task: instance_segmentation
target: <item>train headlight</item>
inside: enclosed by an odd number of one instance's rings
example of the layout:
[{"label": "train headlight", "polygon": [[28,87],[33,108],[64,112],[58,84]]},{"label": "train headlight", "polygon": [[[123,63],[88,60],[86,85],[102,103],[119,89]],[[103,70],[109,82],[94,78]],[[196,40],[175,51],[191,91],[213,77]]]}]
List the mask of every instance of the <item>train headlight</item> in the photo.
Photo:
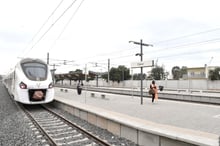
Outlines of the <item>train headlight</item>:
[{"label": "train headlight", "polygon": [[48,87],[49,89],[52,88],[53,88],[53,83],[50,83]]},{"label": "train headlight", "polygon": [[27,85],[25,83],[21,82],[19,85],[20,88],[23,89],[27,89]]}]

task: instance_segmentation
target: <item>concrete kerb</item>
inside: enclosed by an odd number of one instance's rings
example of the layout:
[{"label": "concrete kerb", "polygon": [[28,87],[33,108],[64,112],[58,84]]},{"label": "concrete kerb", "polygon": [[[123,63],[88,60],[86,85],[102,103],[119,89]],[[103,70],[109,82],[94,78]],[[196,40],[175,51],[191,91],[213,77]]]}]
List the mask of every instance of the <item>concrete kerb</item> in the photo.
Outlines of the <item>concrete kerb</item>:
[{"label": "concrete kerb", "polygon": [[[169,145],[162,142],[162,140],[177,144],[181,146],[185,146],[187,144],[193,145],[212,146],[219,146],[219,136],[217,135],[203,132],[186,129],[165,125],[159,124],[144,120],[136,118],[126,115],[109,111],[95,107],[79,103],[72,102],[71,105],[67,100],[67,102],[55,100],[55,105],[65,110],[70,108],[65,108],[65,106],[71,106],[71,107],[79,110],[79,113],[83,112],[83,117],[79,116],[81,118],[88,121],[88,117],[97,118],[92,120],[92,124],[108,130],[113,133],[131,140],[135,142],[140,145],[144,145],[147,142],[152,142],[152,137],[155,146],[165,145]],[[146,139],[146,137],[151,137],[150,139]],[[134,133],[128,134],[129,131]],[[110,125],[113,124],[113,127]],[[59,105],[62,104],[62,106]]]},{"label": "concrete kerb", "polygon": [[195,94],[191,93],[189,94],[173,93],[165,93],[161,92],[160,94],[159,92],[159,98],[162,99],[169,99],[173,100],[171,99],[182,101],[196,102],[201,103],[219,104],[220,104],[220,97],[218,96],[203,95],[199,94]]}]

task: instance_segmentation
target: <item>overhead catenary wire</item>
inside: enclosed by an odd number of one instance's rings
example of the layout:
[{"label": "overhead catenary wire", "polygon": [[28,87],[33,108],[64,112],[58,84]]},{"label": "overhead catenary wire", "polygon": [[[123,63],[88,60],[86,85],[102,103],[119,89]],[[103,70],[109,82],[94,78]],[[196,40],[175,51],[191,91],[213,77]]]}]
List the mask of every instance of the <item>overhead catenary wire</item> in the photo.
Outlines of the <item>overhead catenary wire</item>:
[{"label": "overhead catenary wire", "polygon": [[[201,53],[205,53],[215,51],[220,51],[220,48],[215,48],[217,49],[212,49],[200,51],[196,51],[190,52],[179,53],[168,55],[155,56],[151,56],[151,59],[154,60],[155,60],[155,58],[159,59],[172,58],[176,57],[180,58],[182,56],[188,56]],[[111,67],[112,65],[114,66],[125,65],[125,66],[129,64],[130,63],[126,60],[123,61],[123,58],[129,58],[135,55],[133,54],[129,54],[131,55],[125,55],[116,57],[112,57],[111,60]],[[97,64],[102,64],[101,62],[105,61],[107,60],[96,60],[95,62],[99,63]],[[107,63],[102,63],[104,64],[102,65],[107,65]],[[120,60],[120,64],[118,61],[116,60]],[[163,63],[167,62],[167,61],[163,61]],[[81,64],[81,66],[84,66],[84,64]],[[172,62],[170,61],[168,59],[168,62]],[[80,66],[78,63],[77,66]],[[66,67],[66,69],[68,68],[70,67]],[[76,62],[78,62],[77,59]],[[175,61],[174,63],[176,63]]]},{"label": "overhead catenary wire", "polygon": [[25,55],[29,53],[43,38],[51,29],[64,15],[73,5],[77,0],[74,0],[63,12],[54,22],[54,24],[53,22],[50,26],[42,35],[33,45],[28,51]]},{"label": "overhead catenary wire", "polygon": [[220,27],[212,29],[211,29],[204,31],[194,33],[181,36],[169,39],[159,41],[155,42],[152,43],[154,44],[167,43],[167,42],[174,41],[181,39],[184,39],[189,37],[196,36],[203,34],[212,32],[217,31],[219,31],[220,29]]},{"label": "overhead catenary wire", "polygon": [[[166,58],[177,57],[181,56],[198,54],[208,52],[216,51],[220,50],[220,49],[199,50],[195,51],[185,51],[187,47],[196,46],[206,44],[219,42],[220,40],[220,38],[215,38],[211,39],[201,41],[193,42],[192,42],[174,45],[170,47],[159,47],[162,49],[156,50],[153,51],[156,52],[166,51],[169,49],[174,49],[171,51],[175,52],[176,48],[178,51],[182,48],[184,48],[183,52],[173,54],[163,55],[157,55],[159,56],[152,55],[152,58]],[[79,60],[76,60],[76,62],[80,62],[80,60],[82,60],[95,58],[106,56],[106,58],[110,58],[112,61],[117,60],[134,56],[134,54],[121,55],[113,57],[109,56],[111,54],[118,54],[118,52],[122,52],[129,50],[133,50],[129,48],[130,49],[119,50],[121,51],[116,51],[108,53],[103,53],[89,57],[87,56],[86,58],[82,58]],[[216,29],[211,29],[209,30],[196,33],[182,36],[171,39],[165,40],[168,41],[173,41],[190,37],[194,36],[198,36],[204,34],[220,30],[220,28],[214,28]],[[151,51],[146,49],[146,51],[144,51],[144,53],[149,54],[151,54]],[[95,62],[100,62],[105,61],[108,59],[96,61]],[[159,42],[154,42],[157,43],[161,43],[166,41],[157,41]],[[122,63],[121,60],[120,63]],[[94,62],[94,60],[92,61]],[[157,47],[157,44],[156,45]],[[127,64],[127,61],[126,62]]]},{"label": "overhead catenary wire", "polygon": [[[219,28],[210,29],[205,31],[198,32],[186,35],[173,38],[165,40],[158,41],[150,43],[153,44],[155,46],[156,44],[156,46],[161,43],[166,43],[170,41],[175,41],[181,39],[187,38],[189,37],[196,36],[207,33],[211,32],[218,31],[220,30],[220,26]],[[214,38],[216,39],[211,39],[197,42],[191,43],[187,43],[180,45],[177,44],[177,45],[169,47],[170,48],[184,47],[198,44],[207,43],[211,42],[212,41],[220,41],[220,38]],[[117,54],[119,52],[125,51],[127,50],[131,50],[131,48],[128,49],[124,50],[113,51],[115,52],[113,52],[100,54],[102,57],[102,55]],[[163,47],[162,49],[164,49]],[[168,49],[167,47],[166,49]]]},{"label": "overhead catenary wire", "polygon": [[[197,54],[211,52],[216,51],[220,51],[220,48],[212,48],[214,49],[204,50],[200,50],[188,52],[175,53],[173,54],[165,55],[153,56],[151,55],[152,60],[154,58],[170,58],[184,56]],[[133,54],[129,54],[127,55],[122,55],[114,57],[111,57],[111,62],[117,62],[117,60],[120,60],[120,64],[124,64],[123,63],[122,59],[125,58],[129,58],[135,55]],[[107,60],[100,60],[95,62],[99,62],[99,63]],[[123,62],[127,64],[128,63],[127,60]],[[76,62],[78,62],[77,59]]]},{"label": "overhead catenary wire", "polygon": [[[154,52],[168,51],[166,50],[170,49],[178,49],[178,52],[180,48],[184,48],[194,46],[206,44],[220,42],[220,38],[215,38],[213,39],[205,40],[201,41],[186,43],[181,44],[168,47],[160,47],[161,49],[154,50]],[[168,41],[172,41],[185,38],[193,36],[195,36],[207,33],[216,31],[220,30],[220,28],[214,28],[216,29],[212,29],[205,31],[200,32],[187,35],[167,40]],[[82,60],[90,58],[90,59],[95,58],[97,58],[99,56],[109,56],[111,54],[116,54],[130,50],[134,49],[129,48],[129,49],[120,50],[112,52],[104,53],[103,53],[89,57],[83,58]],[[157,43],[163,42],[166,42],[164,41],[157,41],[159,42],[155,42],[154,46],[155,46],[159,45]],[[125,56],[121,56],[124,57],[128,57],[133,55],[127,55]],[[149,53],[152,51],[150,50],[146,51],[144,51]],[[113,57],[112,59],[118,58],[122,58],[120,57]]]},{"label": "overhead catenary wire", "polygon": [[53,44],[52,43],[52,47],[47,51],[50,52],[51,48],[52,50],[55,45],[57,40],[60,39],[60,38],[68,26],[70,22],[71,22],[73,18],[76,14],[84,1],[85,0],[82,0],[79,5],[74,12],[66,24],[63,28],[59,35],[58,36],[55,40]]},{"label": "overhead catenary wire", "polygon": [[[62,4],[64,0],[61,0],[54,10],[52,12],[48,17],[46,20],[34,35],[27,45],[28,46],[32,43],[30,42],[34,42],[33,41],[36,37],[42,30],[46,24],[47,24],[50,19],[61,5]],[[26,46],[22,52],[23,55],[24,51],[28,48]]]},{"label": "overhead catenary wire", "polygon": [[220,42],[220,38],[215,38],[213,39],[212,39],[201,41],[189,43],[185,43],[178,45],[167,47],[162,47],[159,49],[153,51],[158,52],[160,52],[169,50],[174,49],[178,49],[179,52],[179,49],[183,48],[186,49],[184,48],[195,46],[193,47],[202,45],[207,44]]},{"label": "overhead catenary wire", "polygon": [[184,52],[168,55],[163,55],[157,57],[159,58],[167,58],[176,57],[188,55],[192,55],[197,54],[211,52],[216,51],[220,51],[220,48],[216,48],[212,49],[206,50],[201,50],[188,52]]},{"label": "overhead catenary wire", "polygon": [[[182,56],[187,55],[196,54],[215,51],[220,51],[220,49],[218,48],[205,50],[191,51],[177,53],[173,54],[165,55],[159,55],[158,57],[157,53],[158,52],[163,51],[167,51],[167,49],[172,49],[170,48],[162,48],[158,50],[154,50],[154,52],[150,51],[151,50],[144,51],[144,54],[148,54],[150,57],[151,55],[152,57],[152,54],[156,54],[156,55],[153,55],[153,56],[156,56],[157,55],[157,59],[158,58],[168,58],[177,56],[181,56],[182,54]],[[116,60],[124,58],[126,58],[134,56],[134,53],[130,53],[132,54],[120,55],[112,57],[106,57],[109,58],[112,60]],[[90,58],[90,59],[94,58],[98,58],[100,56],[98,55],[90,57],[89,57],[78,60],[75,61],[78,62],[81,60],[87,59]],[[106,61],[106,58],[105,60],[100,60],[95,62],[99,62]],[[200,41],[199,43],[201,43]],[[179,47],[181,47],[180,45]],[[174,50],[173,52],[175,52]]]}]

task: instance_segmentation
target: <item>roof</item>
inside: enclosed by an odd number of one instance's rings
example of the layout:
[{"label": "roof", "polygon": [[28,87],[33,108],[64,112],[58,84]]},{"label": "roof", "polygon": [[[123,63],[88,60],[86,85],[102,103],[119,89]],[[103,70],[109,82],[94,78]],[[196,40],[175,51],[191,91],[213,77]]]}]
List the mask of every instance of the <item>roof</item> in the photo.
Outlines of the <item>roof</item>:
[{"label": "roof", "polygon": [[28,62],[37,62],[41,63],[46,64],[43,60],[35,58],[25,58],[21,60],[20,63],[21,64]]}]

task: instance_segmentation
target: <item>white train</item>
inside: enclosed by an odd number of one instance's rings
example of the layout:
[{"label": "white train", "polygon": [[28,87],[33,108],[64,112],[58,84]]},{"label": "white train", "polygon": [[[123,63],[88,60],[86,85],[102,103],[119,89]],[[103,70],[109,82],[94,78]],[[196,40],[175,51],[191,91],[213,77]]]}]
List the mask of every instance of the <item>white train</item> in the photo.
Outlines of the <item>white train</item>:
[{"label": "white train", "polygon": [[11,73],[6,76],[3,81],[9,93],[14,99],[14,100],[24,104],[42,104],[52,102],[54,99],[54,91],[52,77],[51,73],[47,64],[43,61],[39,59],[35,59],[28,58],[24,59],[23,59],[19,62],[17,64]]}]

